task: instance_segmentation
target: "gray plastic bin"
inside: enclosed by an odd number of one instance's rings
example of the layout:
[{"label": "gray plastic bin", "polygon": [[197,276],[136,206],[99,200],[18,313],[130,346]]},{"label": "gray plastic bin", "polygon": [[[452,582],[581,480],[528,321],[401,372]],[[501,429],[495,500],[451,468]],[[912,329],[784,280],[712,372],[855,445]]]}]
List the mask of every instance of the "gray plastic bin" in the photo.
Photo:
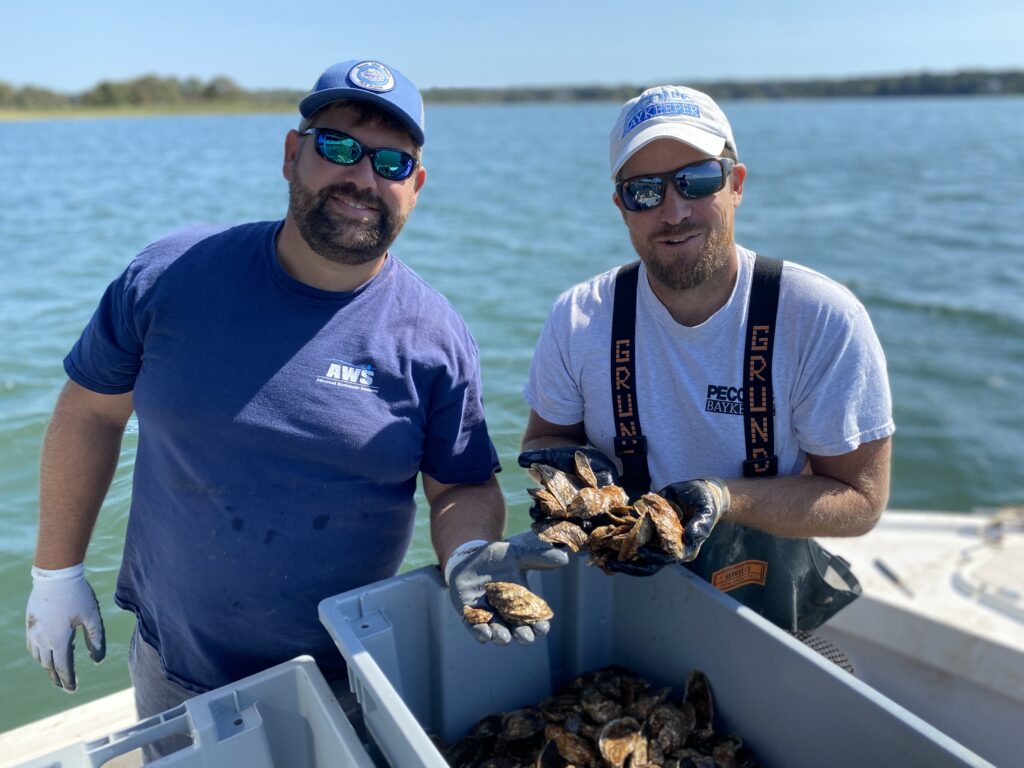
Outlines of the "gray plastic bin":
[{"label": "gray plastic bin", "polygon": [[322,601],[318,611],[349,665],[349,681],[362,707],[365,726],[387,760],[396,768],[446,765],[427,732],[448,743],[460,737],[480,717],[535,703],[580,673],[612,664],[626,665],[659,685],[681,686],[691,668],[702,669],[711,679],[720,730],[740,733],[764,766],[810,767],[917,766],[985,766],[987,762],[679,566],[665,569],[651,578],[606,575],[578,555],[567,568],[529,574],[529,587],[544,597],[555,611],[549,635],[530,646],[478,644],[462,625],[436,567],[427,567]]},{"label": "gray plastic bin", "polygon": [[108,761],[172,734],[190,734],[193,744],[149,764],[154,768],[266,768],[277,766],[292,768],[320,768],[326,766],[373,768],[373,763],[312,658],[300,657],[240,681],[190,699],[181,706],[142,721],[133,726],[98,740],[76,744],[23,764],[17,768],[98,768]]}]

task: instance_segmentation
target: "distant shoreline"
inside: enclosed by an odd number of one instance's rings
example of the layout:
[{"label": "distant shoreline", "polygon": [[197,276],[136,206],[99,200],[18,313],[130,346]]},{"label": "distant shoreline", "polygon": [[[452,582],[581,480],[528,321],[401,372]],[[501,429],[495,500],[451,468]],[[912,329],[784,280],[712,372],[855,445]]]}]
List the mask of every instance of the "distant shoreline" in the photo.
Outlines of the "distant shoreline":
[{"label": "distant shoreline", "polygon": [[[218,77],[205,84],[194,77],[183,80],[148,75],[127,81],[104,81],[84,93],[68,95],[32,86],[17,88],[0,81],[0,121],[76,118],[275,113],[293,112],[305,92],[296,90],[246,91],[227,78]],[[929,73],[857,78],[762,81],[722,81],[691,84],[720,100],[756,100],[1024,95],[1024,70],[978,71],[939,74]],[[590,85],[489,88],[432,88],[422,90],[426,104],[537,104],[607,102],[622,103],[649,86],[624,84],[612,86]]]}]

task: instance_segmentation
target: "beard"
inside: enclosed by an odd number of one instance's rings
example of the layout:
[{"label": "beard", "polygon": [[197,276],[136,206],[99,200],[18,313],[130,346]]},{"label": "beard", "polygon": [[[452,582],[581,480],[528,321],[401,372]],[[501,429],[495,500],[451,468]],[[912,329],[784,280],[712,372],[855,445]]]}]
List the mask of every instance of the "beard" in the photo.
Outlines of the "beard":
[{"label": "beard", "polygon": [[[404,225],[408,214],[393,213],[379,197],[348,182],[330,185],[315,192],[304,185],[296,173],[289,181],[289,209],[300,233],[311,249],[326,260],[339,264],[359,265],[371,262],[384,255]],[[348,217],[328,208],[331,196],[337,194],[376,209],[376,219],[362,220]]]},{"label": "beard", "polygon": [[[722,271],[727,265],[734,249],[732,222],[730,218],[717,227],[704,228],[695,223],[672,226],[643,238],[631,230],[630,235],[635,249],[652,277],[667,288],[678,291],[693,289],[707,282]],[[686,256],[661,258],[658,254],[657,239],[681,239],[703,231],[707,233],[697,257]]]}]

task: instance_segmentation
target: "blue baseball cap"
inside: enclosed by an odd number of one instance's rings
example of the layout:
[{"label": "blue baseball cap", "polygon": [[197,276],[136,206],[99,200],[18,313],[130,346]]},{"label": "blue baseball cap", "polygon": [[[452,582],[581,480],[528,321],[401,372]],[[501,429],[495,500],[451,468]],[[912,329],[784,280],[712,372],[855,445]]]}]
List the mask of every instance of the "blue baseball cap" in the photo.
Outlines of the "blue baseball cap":
[{"label": "blue baseball cap", "polygon": [[424,145],[424,110],[422,98],[416,87],[397,70],[380,62],[371,60],[351,60],[330,66],[317,80],[311,92],[300,101],[299,109],[303,119],[300,124],[300,130],[306,130],[314,113],[332,103],[349,100],[367,102],[380,108],[397,118],[408,131],[418,147]]}]

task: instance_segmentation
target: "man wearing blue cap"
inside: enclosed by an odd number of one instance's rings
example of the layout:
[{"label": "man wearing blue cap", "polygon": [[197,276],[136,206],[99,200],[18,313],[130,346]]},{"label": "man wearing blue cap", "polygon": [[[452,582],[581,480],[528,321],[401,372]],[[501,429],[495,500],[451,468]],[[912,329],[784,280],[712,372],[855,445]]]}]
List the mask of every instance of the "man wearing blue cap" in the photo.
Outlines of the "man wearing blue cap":
[{"label": "man wearing blue cap", "polygon": [[[64,362],[69,379],[56,405],[42,455],[39,538],[27,615],[28,647],[58,687],[74,691],[73,637],[81,624],[92,659],[102,660],[106,645],[97,602],[84,576],[84,558],[95,519],[113,474],[126,421],[134,410],[140,423],[131,510],[115,600],[138,617],[129,660],[140,718],[162,711],[196,693],[221,686],[299,654],[313,654],[330,676],[343,663],[316,614],[320,599],[396,574],[412,537],[418,474],[430,505],[432,539],[441,564],[464,543],[500,539],[506,507],[494,474],[500,467],[484,421],[477,347],[463,321],[448,302],[388,251],[423,189],[424,112],[420,93],[400,72],[380,62],[356,60],[329,67],[300,104],[301,124],[286,136],[283,171],[290,190],[285,220],[182,231],[148,246],[108,288],[94,316]],[[520,579],[518,554],[499,543],[483,547],[490,559],[468,570],[477,578]],[[543,553],[531,567],[562,564],[565,556]]]}]

